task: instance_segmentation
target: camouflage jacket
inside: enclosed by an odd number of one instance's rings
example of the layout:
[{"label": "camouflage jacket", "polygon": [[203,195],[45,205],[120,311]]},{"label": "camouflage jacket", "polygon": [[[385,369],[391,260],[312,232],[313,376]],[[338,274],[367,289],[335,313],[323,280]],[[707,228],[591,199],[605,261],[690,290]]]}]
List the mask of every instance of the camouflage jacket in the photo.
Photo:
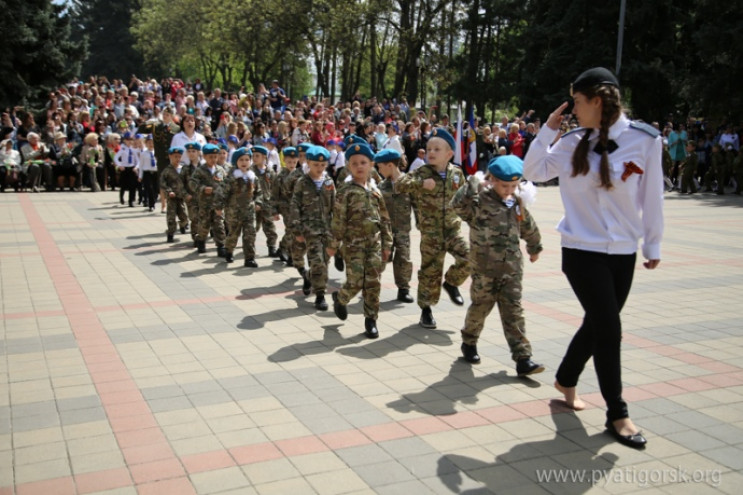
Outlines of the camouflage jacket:
[{"label": "camouflage jacket", "polygon": [[[385,179],[379,185],[379,190],[382,192],[390,219],[393,234],[402,233],[409,233],[411,229],[411,215],[412,203],[409,194],[398,192],[395,191],[394,184],[390,179]],[[404,177],[404,174],[399,177],[398,181]]]},{"label": "camouflage jacket", "polygon": [[379,242],[383,251],[391,249],[392,240],[390,220],[382,193],[373,183],[368,189],[353,182],[348,182],[339,190],[333,210],[331,225],[333,239],[329,247],[337,249],[341,243],[346,247],[365,246]]},{"label": "camouflage jacket", "polygon": [[254,214],[254,209],[256,205],[262,208],[262,194],[260,182],[252,171],[248,169],[247,178],[235,174],[240,171],[236,169],[231,173],[228,174],[217,190],[214,202],[215,209],[220,210],[230,210],[232,218],[240,218]]},{"label": "camouflage jacket", "polygon": [[[200,205],[211,204],[215,194],[220,185],[225,178],[226,174],[223,168],[217,165],[213,174],[209,168],[203,163],[194,171],[189,180],[190,187],[194,191]],[[212,195],[207,195],[204,190],[208,187],[212,187]]]},{"label": "camouflage jacket", "polygon": [[160,187],[165,190],[167,194],[171,193],[175,193],[175,197],[178,199],[184,199],[186,195],[186,189],[178,170],[171,165],[164,169],[160,174]]},{"label": "camouflage jacket", "polygon": [[332,178],[323,173],[322,186],[318,189],[309,175],[303,175],[296,182],[292,198],[290,217],[291,230],[297,235],[308,236],[322,236],[326,242],[330,242],[331,238],[330,226],[333,206],[335,202],[336,190]]},{"label": "camouflage jacket", "polygon": [[255,175],[257,182],[260,182],[260,186],[262,197],[262,213],[272,216],[277,213],[273,204],[272,195],[273,188],[276,181],[276,173],[266,165],[263,173],[259,173],[259,169],[254,164],[250,169]]},{"label": "camouflage jacket", "polygon": [[283,184],[289,177],[292,171],[285,167],[282,167],[273,182],[271,196],[275,210],[280,213],[286,213],[289,209],[291,198],[291,194],[285,195],[283,189]]},{"label": "camouflage jacket", "polygon": [[509,208],[492,188],[483,188],[477,177],[471,177],[464,187],[460,189],[451,201],[451,207],[470,227],[470,260],[474,272],[487,276],[497,276],[521,271],[523,264],[520,246],[520,239],[525,239],[528,254],[534,254],[542,252],[541,237],[536,223],[519,199]]},{"label": "camouflage jacket", "polygon": [[[450,164],[446,168],[446,176],[444,180],[432,165],[426,164],[403,177],[394,184],[394,191],[400,193],[408,193],[418,209],[418,227],[423,236],[441,237],[442,240],[461,228],[461,221],[450,205],[451,200],[457,192],[465,183],[464,175],[460,168]],[[433,190],[424,189],[423,182],[431,177],[436,184]]]},{"label": "camouflage jacket", "polygon": [[192,189],[191,178],[194,173],[201,164],[194,164],[189,163],[182,165],[180,176],[185,188],[186,194],[193,196],[193,199],[196,200],[196,191]]}]

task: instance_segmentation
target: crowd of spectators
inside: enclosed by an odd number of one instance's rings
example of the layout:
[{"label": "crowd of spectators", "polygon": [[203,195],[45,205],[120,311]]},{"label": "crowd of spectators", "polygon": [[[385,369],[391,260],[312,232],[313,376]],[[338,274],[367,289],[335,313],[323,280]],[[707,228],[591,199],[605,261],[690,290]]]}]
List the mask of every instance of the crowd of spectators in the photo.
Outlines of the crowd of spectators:
[{"label": "crowd of spectators", "polygon": [[[3,111],[0,135],[0,187],[31,190],[80,189],[85,187],[97,190],[116,186],[116,174],[111,161],[125,132],[136,133],[146,121],[161,121],[165,112],[172,114],[174,123],[180,124],[186,115],[194,117],[197,131],[209,142],[232,142],[236,147],[259,145],[270,141],[277,150],[307,141],[324,146],[337,144],[351,133],[364,137],[375,151],[386,148],[393,148],[403,153],[406,168],[415,168],[425,162],[425,146],[433,126],[446,126],[454,135],[457,125],[445,114],[436,114],[437,106],[432,106],[428,112],[410,107],[404,96],[398,99],[363,98],[357,93],[348,101],[332,103],[312,96],[292,101],[275,80],[268,87],[262,83],[253,92],[243,89],[233,92],[206,88],[200,80],[185,82],[179,79],[142,79],[132,76],[130,82],[93,76],[86,82],[74,81],[51,92],[44,108],[36,112],[17,107]],[[502,117],[497,123],[476,123],[476,143],[479,169],[484,169],[491,157],[500,154],[513,154],[523,158],[540,128],[540,120],[531,109],[518,117]],[[712,144],[719,142],[739,149],[738,135],[729,125],[710,130],[702,123],[692,123],[690,135],[683,131],[684,139],[693,139],[699,143],[700,163],[708,161]],[[99,170],[94,174],[88,174],[80,157],[86,137],[93,134],[101,150],[88,165]],[[674,131],[667,126],[663,134],[672,139]],[[563,131],[567,130],[576,123],[566,119]]]}]

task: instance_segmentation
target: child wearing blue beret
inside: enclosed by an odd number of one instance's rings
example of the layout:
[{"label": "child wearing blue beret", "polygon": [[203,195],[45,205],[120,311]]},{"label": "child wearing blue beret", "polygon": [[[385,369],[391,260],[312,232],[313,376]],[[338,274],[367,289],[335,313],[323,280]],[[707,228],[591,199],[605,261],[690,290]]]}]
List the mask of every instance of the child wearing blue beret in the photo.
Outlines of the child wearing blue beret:
[{"label": "child wearing blue beret", "polygon": [[542,249],[540,233],[533,218],[526,209],[522,198],[517,194],[523,173],[523,161],[515,155],[504,155],[492,159],[488,165],[488,172],[483,181],[477,174],[469,179],[466,185],[458,191],[451,203],[453,209],[470,227],[470,259],[472,266],[471,304],[468,308],[462,333],[463,341],[461,348],[465,360],[471,363],[480,363],[480,358],[476,346],[486,319],[497,302],[505,336],[519,377],[543,371],[544,367],[533,362],[531,345],[526,336],[525,323],[521,302],[523,270],[523,261],[518,239],[525,239],[530,262],[536,262]]}]

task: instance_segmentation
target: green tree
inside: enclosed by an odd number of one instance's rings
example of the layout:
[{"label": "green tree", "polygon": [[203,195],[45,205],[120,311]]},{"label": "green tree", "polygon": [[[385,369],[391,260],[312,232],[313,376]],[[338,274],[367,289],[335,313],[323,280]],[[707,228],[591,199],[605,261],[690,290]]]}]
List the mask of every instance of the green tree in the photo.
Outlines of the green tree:
[{"label": "green tree", "polygon": [[135,49],[135,40],[131,33],[132,13],[139,10],[142,2],[137,0],[121,0],[114,2],[103,0],[71,0],[71,11],[75,30],[73,36],[78,41],[86,40],[89,47],[89,53],[83,62],[81,72],[85,75],[102,75],[111,78],[119,78],[127,80],[131,74],[143,75],[145,69],[142,54]]},{"label": "green tree", "polygon": [[64,6],[55,4],[48,0],[8,0],[0,3],[3,14],[0,18],[0,30],[3,34],[3,49],[0,53],[0,102],[4,105],[13,105],[26,101],[35,104],[46,100],[49,91],[79,75],[80,64],[86,53],[85,43],[71,41],[70,17]]}]

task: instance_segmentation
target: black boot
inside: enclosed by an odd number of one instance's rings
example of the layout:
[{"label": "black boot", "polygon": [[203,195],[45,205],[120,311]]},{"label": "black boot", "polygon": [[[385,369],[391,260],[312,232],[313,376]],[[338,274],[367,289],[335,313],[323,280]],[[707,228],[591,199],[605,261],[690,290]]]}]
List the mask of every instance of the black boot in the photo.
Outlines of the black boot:
[{"label": "black boot", "polygon": [[223,257],[223,259],[226,255],[226,251],[225,247],[221,245],[217,245],[217,256],[219,257]]},{"label": "black boot", "polygon": [[338,300],[338,293],[337,291],[332,294],[333,306],[335,315],[341,320],[346,320],[348,315],[347,310],[347,306],[340,304]]},{"label": "black boot", "polygon": [[415,301],[414,300],[411,295],[410,297],[409,290],[407,289],[399,289],[398,291],[397,300],[401,302],[407,303],[411,303]]},{"label": "black boot", "polygon": [[311,291],[311,282],[308,274],[304,268],[303,268],[299,270],[299,272],[303,278],[303,285],[302,290],[304,295],[309,295]]},{"label": "black boot", "polygon": [[287,259],[286,264],[287,267],[293,267],[293,260],[291,256],[290,255]]},{"label": "black boot", "polygon": [[443,287],[448,294],[452,302],[456,305],[460,306],[464,304],[464,301],[459,291],[458,287],[451,285],[447,282],[443,282]]},{"label": "black boot", "polygon": [[278,258],[279,256],[277,251],[275,247],[271,246],[269,246],[268,249],[268,256],[272,258]]},{"label": "black boot", "polygon": [[174,234],[167,234],[167,242],[170,243],[174,242]]},{"label": "black boot", "polygon": [[180,233],[182,234],[186,234],[186,227],[184,226],[182,227],[180,227]]},{"label": "black boot", "polygon": [[427,328],[434,329],[436,328],[436,322],[432,314],[432,311],[430,307],[423,307],[422,310],[421,317],[419,323],[423,328]]},{"label": "black boot", "polygon": [[324,292],[321,291],[316,294],[316,299],[314,303],[315,308],[319,310],[324,311],[328,309],[328,305],[326,301],[325,302]]},{"label": "black boot", "polygon": [[375,339],[379,337],[378,331],[376,327],[376,321],[371,318],[365,318],[365,332],[364,332],[367,337],[371,339]]},{"label": "black boot", "polygon": [[545,369],[543,365],[533,362],[530,357],[525,357],[527,358],[522,358],[517,361],[516,370],[519,377],[525,376],[542,372]]},{"label": "black boot", "polygon": [[199,241],[195,238],[193,238],[193,246],[194,248],[198,248],[199,244]]},{"label": "black boot", "polygon": [[278,253],[277,251],[277,256],[279,260],[279,261],[287,263],[288,259],[285,254],[284,254],[282,249],[279,248]]},{"label": "black boot", "polygon": [[336,269],[337,270],[341,272],[344,270],[344,261],[342,257],[338,252],[334,256],[334,265]]},{"label": "black boot", "polygon": [[206,253],[206,251],[205,240],[200,240],[198,241],[197,242],[197,252],[200,253]]},{"label": "black boot", "polygon": [[465,343],[462,343],[461,348],[464,358],[467,362],[471,363],[476,364],[480,363],[481,359],[478,353],[476,345],[469,345]]},{"label": "black boot", "polygon": [[224,258],[225,256],[225,261],[228,263],[230,263],[234,261],[233,254],[232,252],[226,252]]},{"label": "black boot", "polygon": [[247,259],[249,260],[245,260],[244,265],[246,267],[255,268],[259,267],[258,266],[257,262],[253,259]]}]

